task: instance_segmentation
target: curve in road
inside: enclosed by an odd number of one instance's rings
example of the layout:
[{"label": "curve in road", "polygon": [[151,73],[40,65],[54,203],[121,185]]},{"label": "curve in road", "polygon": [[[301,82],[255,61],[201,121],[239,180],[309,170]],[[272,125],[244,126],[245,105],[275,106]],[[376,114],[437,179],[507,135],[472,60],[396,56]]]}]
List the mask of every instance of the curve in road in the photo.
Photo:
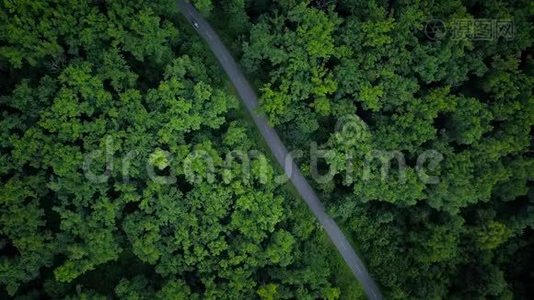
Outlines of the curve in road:
[{"label": "curve in road", "polygon": [[[191,23],[200,36],[204,39],[232,82],[256,125],[271,151],[305,202],[318,220],[352,272],[361,284],[366,294],[369,299],[382,299],[380,291],[368,272],[362,261],[357,255],[345,236],[332,218],[328,216],[323,205],[317,195],[302,174],[274,129],[270,127],[266,118],[256,113],[258,102],[256,94],[244,76],[239,67],[216,33],[209,24],[192,5],[182,0],[177,0],[178,7],[183,16]],[[290,165],[285,168],[287,160],[291,161]]]}]

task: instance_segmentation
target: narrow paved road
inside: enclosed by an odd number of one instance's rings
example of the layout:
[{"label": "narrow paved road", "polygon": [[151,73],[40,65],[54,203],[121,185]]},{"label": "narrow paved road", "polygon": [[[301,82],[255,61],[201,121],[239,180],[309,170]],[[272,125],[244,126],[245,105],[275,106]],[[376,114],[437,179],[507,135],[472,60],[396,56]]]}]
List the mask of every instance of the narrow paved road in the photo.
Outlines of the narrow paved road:
[{"label": "narrow paved road", "polygon": [[196,26],[193,26],[199,34],[207,43],[227,74],[237,91],[260,132],[278,162],[284,168],[287,157],[292,163],[285,170],[291,181],[310,209],[314,214],[345,261],[361,284],[366,294],[369,299],[381,299],[382,297],[377,286],[371,277],[362,261],[357,255],[340,229],[332,218],[327,215],[323,206],[315,192],[303,176],[274,129],[269,126],[266,118],[256,113],[258,103],[257,96],[231,55],[209,24],[197,11],[192,5],[182,0],[177,0],[180,12],[192,23],[196,21]]}]

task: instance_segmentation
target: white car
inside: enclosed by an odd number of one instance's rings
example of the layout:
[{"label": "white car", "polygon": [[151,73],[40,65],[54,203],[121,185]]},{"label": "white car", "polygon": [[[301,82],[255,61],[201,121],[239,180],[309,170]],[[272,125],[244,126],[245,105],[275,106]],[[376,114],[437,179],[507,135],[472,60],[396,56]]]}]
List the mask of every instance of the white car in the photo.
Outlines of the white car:
[{"label": "white car", "polygon": [[193,26],[197,29],[199,28],[199,23],[194,19],[191,20]]}]

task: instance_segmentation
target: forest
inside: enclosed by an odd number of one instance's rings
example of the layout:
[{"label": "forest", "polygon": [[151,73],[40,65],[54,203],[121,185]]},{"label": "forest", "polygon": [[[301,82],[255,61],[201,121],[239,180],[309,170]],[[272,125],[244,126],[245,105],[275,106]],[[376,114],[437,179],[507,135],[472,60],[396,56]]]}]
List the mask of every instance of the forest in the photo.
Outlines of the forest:
[{"label": "forest", "polygon": [[[364,293],[319,224],[277,165],[213,54],[172,0],[5,0],[0,2],[0,299],[365,299]],[[329,212],[347,236],[386,299],[527,299],[534,295],[534,54],[534,1],[523,0],[194,0],[190,1],[214,27],[254,87],[260,100],[259,114],[266,116],[289,150],[303,152],[294,158]]]}]

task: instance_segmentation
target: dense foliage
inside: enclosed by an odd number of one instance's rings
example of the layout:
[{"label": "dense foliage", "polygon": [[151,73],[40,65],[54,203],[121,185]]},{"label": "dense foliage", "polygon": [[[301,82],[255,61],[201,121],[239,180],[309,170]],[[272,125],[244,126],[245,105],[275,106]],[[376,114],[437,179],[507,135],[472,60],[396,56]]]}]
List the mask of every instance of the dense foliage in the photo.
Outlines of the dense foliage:
[{"label": "dense foliage", "polygon": [[[326,163],[335,176],[332,181],[317,184],[335,217],[343,222],[376,278],[390,298],[455,298],[524,297],[532,293],[532,258],[528,253],[533,251],[534,202],[532,188],[534,161],[532,157],[532,128],[534,124],[533,61],[530,52],[534,37],[532,19],[534,11],[531,1],[346,1],[335,4],[329,1],[274,1],[251,27],[249,37],[243,44],[242,64],[248,73],[257,78],[263,110],[294,148],[307,149],[313,140],[331,151],[325,157]],[[417,177],[418,158],[431,149],[441,160],[431,173],[440,180],[430,184]],[[379,165],[368,161],[370,157],[404,160],[406,167],[401,175],[391,170],[387,177],[381,177]],[[489,21],[492,26],[489,37],[470,35],[469,30],[482,31],[481,26]],[[441,20],[447,27],[440,32],[432,32],[426,25]],[[512,21],[515,32],[510,35],[496,25]],[[347,118],[352,120],[351,130],[338,130]],[[468,22],[475,25],[469,29],[457,27]]]},{"label": "dense foliage", "polygon": [[[0,272],[1,298],[12,296],[75,298],[99,297],[185,299],[205,298],[228,299],[261,297],[271,300],[274,294],[287,298],[336,298],[340,292],[333,271],[339,262],[330,256],[330,249],[311,216],[274,178],[278,173],[261,153],[251,162],[251,176],[244,176],[240,161],[225,159],[228,152],[255,150],[254,134],[243,119],[237,100],[229,90],[216,62],[186,23],[181,20],[173,1],[78,1],[3,1],[0,16],[0,67],[2,74],[0,161]],[[213,163],[213,173],[206,173],[208,162]]]},{"label": "dense foliage", "polygon": [[[35,0],[0,2],[0,279],[0,298],[15,297],[41,298],[214,299],[332,299],[362,296],[351,285],[352,280],[310,213],[292,191],[274,179],[281,173],[263,150],[216,61],[178,13],[174,1],[92,1]],[[534,114],[532,43],[534,38],[533,7],[529,1],[384,1],[192,0],[218,29],[258,89],[262,109],[289,147],[308,150],[312,142],[327,150],[320,172],[333,171],[331,180],[311,181],[335,218],[351,238],[387,298],[418,299],[465,298],[526,298],[532,291],[534,240],[534,207],[532,141]],[[466,23],[480,20],[513,21],[513,36],[495,36],[485,40],[451,34],[459,20]],[[429,153],[440,158],[435,165],[423,167],[436,181],[420,177],[418,158]],[[380,162],[403,157],[406,169],[382,174]],[[445,34],[429,33],[427,25],[439,19],[446,24]],[[250,175],[240,154],[253,153]],[[305,156],[301,166],[311,179],[314,171]]]}]

